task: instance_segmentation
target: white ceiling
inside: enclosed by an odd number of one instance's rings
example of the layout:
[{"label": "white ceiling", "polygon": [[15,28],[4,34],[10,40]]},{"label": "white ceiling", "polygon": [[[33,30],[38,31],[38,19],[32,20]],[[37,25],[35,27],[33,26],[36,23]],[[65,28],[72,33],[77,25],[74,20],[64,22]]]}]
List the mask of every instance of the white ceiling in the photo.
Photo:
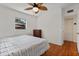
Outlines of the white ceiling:
[{"label": "white ceiling", "polygon": [[[2,3],[4,4],[0,4],[3,5],[9,8],[14,9],[21,12],[33,15],[34,13],[31,9],[30,11],[24,10],[24,9],[30,6],[26,3]],[[57,5],[63,8],[69,5],[71,5],[71,3],[48,3],[44,5],[47,5],[52,4],[53,5]]]}]

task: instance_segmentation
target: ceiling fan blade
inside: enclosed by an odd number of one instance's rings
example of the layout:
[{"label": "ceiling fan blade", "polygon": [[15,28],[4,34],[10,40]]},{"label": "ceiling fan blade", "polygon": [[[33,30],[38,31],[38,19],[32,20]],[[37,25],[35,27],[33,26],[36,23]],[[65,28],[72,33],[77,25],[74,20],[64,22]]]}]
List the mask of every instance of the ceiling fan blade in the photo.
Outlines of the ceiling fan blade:
[{"label": "ceiling fan blade", "polygon": [[47,7],[43,6],[39,6],[37,7],[41,10],[45,10],[44,11],[48,10]]},{"label": "ceiling fan blade", "polygon": [[44,3],[37,3],[37,5],[42,5]]},{"label": "ceiling fan blade", "polygon": [[32,3],[28,3],[29,5],[34,6],[34,4]]},{"label": "ceiling fan blade", "polygon": [[30,7],[25,9],[23,10],[30,10],[34,8],[32,7]]}]

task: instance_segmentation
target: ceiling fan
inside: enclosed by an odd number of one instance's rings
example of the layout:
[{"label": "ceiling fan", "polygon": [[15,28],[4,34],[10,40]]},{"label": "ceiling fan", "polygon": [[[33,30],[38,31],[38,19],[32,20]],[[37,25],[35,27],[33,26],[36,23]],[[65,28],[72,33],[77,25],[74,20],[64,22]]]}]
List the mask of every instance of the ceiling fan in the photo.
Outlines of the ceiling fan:
[{"label": "ceiling fan", "polygon": [[35,13],[36,15],[40,10],[43,11],[47,11],[48,10],[46,6],[43,5],[43,3],[27,3],[31,6],[30,7],[23,9],[26,10],[33,10]]}]

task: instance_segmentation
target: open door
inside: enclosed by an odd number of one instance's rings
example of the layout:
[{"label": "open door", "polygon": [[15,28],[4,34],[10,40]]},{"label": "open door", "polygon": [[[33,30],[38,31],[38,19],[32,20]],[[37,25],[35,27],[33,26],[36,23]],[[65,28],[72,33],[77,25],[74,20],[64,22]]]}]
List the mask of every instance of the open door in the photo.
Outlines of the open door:
[{"label": "open door", "polygon": [[64,40],[69,41],[76,42],[77,41],[76,36],[77,36],[76,33],[76,18],[72,16],[73,17],[65,17],[64,22]]}]

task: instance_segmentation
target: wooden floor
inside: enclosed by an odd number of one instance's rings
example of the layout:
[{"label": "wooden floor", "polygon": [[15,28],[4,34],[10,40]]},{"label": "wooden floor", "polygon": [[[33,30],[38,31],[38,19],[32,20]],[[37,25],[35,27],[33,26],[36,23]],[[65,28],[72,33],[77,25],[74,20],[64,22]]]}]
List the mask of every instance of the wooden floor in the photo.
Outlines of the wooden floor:
[{"label": "wooden floor", "polygon": [[50,46],[49,50],[45,53],[44,52],[43,56],[78,56],[79,54],[77,52],[77,47],[76,43],[68,41],[64,41],[64,44],[61,46],[56,45],[54,44],[50,44]]}]

